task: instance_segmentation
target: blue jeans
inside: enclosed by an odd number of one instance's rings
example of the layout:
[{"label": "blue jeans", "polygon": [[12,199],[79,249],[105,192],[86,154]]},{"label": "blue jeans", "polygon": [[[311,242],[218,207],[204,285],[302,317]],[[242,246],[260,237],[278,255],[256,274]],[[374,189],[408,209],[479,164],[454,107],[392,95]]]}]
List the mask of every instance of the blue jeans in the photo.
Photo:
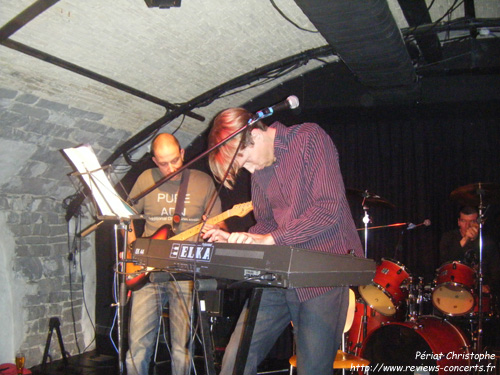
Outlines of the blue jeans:
[{"label": "blue jeans", "polygon": [[[299,301],[296,292],[292,289],[282,289],[274,288],[264,289],[248,354],[244,375],[253,375],[257,373],[257,367],[265,358],[279,336],[292,320],[294,327],[294,334],[296,342],[297,370],[300,375],[331,375],[333,371],[333,364],[337,351],[340,346],[346,318],[349,301],[348,287],[337,287],[332,290],[313,299],[303,302]],[[242,312],[224,354],[220,375],[232,375],[238,349],[248,311],[246,306]]]},{"label": "blue jeans", "polygon": [[192,303],[192,297],[193,281],[171,281],[162,283],[149,283],[139,290],[132,293],[132,299],[131,314],[129,326],[129,349],[126,356],[127,375],[147,375],[151,359],[154,352],[163,307],[169,302],[169,320],[171,344],[172,375],[186,375],[189,368],[190,357],[188,348],[190,315]]}]

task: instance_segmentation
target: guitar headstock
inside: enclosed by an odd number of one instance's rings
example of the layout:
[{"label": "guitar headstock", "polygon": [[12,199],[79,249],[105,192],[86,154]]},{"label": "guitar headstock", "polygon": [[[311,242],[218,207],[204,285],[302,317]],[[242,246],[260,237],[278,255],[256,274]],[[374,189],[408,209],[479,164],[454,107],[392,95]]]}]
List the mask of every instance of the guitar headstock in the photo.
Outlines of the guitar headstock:
[{"label": "guitar headstock", "polygon": [[247,202],[234,205],[229,211],[231,212],[231,216],[236,216],[243,217],[253,210],[253,205],[251,201]]}]

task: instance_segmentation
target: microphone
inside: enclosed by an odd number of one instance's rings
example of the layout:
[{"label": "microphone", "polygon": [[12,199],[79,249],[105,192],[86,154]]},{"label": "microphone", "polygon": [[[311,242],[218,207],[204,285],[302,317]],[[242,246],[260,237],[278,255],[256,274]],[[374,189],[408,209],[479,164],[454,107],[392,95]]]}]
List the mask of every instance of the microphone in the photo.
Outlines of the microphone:
[{"label": "microphone", "polygon": [[98,227],[104,222],[103,220],[96,223],[95,223],[88,227],[84,230],[76,235],[77,237],[81,238],[85,237],[91,233],[98,229]]},{"label": "microphone", "polygon": [[422,222],[423,223],[417,224],[418,225],[412,223],[408,223],[408,225],[407,230],[411,230],[415,228],[423,225],[425,226],[429,226],[431,225],[431,221],[428,219],[427,219]]},{"label": "microphone", "polygon": [[262,119],[268,117],[272,115],[276,112],[288,109],[296,109],[299,105],[299,100],[296,96],[292,95],[285,100],[279,103],[274,105],[275,106],[268,107],[257,112],[251,117],[249,123],[253,123]]}]

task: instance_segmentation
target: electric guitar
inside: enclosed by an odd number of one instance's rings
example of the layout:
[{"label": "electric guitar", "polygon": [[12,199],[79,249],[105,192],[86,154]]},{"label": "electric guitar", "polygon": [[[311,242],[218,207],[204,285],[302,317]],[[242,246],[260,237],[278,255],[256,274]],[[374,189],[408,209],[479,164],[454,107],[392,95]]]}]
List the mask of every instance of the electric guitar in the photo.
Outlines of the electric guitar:
[{"label": "electric guitar", "polygon": [[[126,261],[126,281],[125,283],[128,289],[135,291],[141,289],[149,280],[149,273],[155,269],[153,268],[140,266],[135,264],[131,261],[132,257],[130,251],[127,249]],[[203,225],[203,222],[178,234],[172,236],[173,232],[169,224],[164,225],[155,232],[150,238],[164,240],[176,240],[183,241],[197,234]],[[253,205],[251,201],[243,203],[234,206],[230,209],[220,214],[208,219],[206,223],[214,225],[227,219],[234,216],[244,217],[253,210]]]}]

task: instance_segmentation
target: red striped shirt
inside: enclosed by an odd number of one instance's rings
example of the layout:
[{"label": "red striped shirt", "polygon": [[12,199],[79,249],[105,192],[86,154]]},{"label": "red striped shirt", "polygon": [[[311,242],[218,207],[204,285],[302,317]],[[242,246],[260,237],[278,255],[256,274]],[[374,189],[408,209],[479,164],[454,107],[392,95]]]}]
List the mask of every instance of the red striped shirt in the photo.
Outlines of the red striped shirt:
[{"label": "red striped shirt", "polygon": [[[276,163],[252,174],[252,199],[256,224],[249,231],[253,233],[264,234],[271,233],[277,245],[284,245],[338,254],[347,254],[353,251],[356,256],[364,257],[361,241],[356,230],[345,194],[345,189],[340,169],[337,149],[331,139],[318,124],[308,123],[287,127],[277,121],[270,126],[276,129],[274,148]],[[331,289],[330,287],[297,288],[299,300],[304,301],[322,294]]]}]

